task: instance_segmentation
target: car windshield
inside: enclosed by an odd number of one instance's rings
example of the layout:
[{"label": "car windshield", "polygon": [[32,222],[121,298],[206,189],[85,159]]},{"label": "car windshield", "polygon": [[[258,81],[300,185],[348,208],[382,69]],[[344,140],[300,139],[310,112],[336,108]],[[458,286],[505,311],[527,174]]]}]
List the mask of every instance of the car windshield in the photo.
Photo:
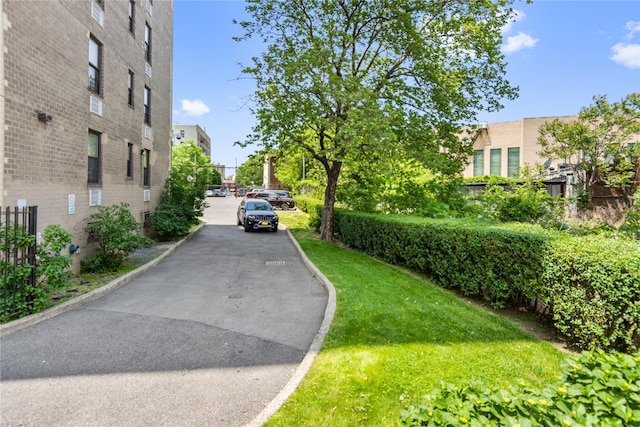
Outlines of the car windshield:
[{"label": "car windshield", "polygon": [[271,210],[271,205],[266,203],[260,203],[250,202],[248,203],[247,204],[247,210],[261,210],[266,211]]}]

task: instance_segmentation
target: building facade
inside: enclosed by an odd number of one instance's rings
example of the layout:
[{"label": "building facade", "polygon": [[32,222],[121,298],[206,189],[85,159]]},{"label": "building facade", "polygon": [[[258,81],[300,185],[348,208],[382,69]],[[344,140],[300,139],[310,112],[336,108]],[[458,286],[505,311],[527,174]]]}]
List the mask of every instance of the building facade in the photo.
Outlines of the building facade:
[{"label": "building facade", "polygon": [[85,230],[88,217],[101,207],[126,202],[137,221],[142,222],[158,203],[171,165],[171,114],[173,35],[173,2],[145,0],[50,0],[38,1],[0,0],[2,27],[0,43],[0,71],[4,84],[0,86],[0,118],[3,124],[0,128],[0,206],[5,207],[38,206],[38,232],[51,224],[58,224],[74,234],[73,242],[76,247],[91,249]]},{"label": "building facade", "polygon": [[173,146],[179,145],[183,142],[190,140],[193,141],[200,147],[204,154],[211,158],[211,140],[204,129],[203,129],[198,125],[191,125],[173,124],[171,133]]},{"label": "building facade", "polygon": [[477,176],[492,175],[506,177],[518,177],[522,167],[529,165],[544,164],[548,159],[541,158],[537,153],[541,148],[538,144],[539,128],[546,123],[556,119],[566,122],[576,121],[576,116],[559,116],[560,117],[525,118],[517,121],[493,123],[481,123],[472,139],[474,154],[469,160],[468,165],[462,174],[465,178]]}]

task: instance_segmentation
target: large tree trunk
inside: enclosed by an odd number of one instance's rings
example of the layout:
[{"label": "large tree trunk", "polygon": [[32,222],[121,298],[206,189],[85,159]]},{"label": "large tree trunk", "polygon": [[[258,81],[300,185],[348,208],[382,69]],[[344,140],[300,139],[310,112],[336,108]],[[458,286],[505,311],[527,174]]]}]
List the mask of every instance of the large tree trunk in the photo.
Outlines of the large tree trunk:
[{"label": "large tree trunk", "polygon": [[327,186],[325,192],[324,206],[322,214],[322,220],[320,230],[320,239],[326,241],[333,241],[333,217],[335,200],[337,185],[342,164],[341,162],[332,162],[327,170]]}]

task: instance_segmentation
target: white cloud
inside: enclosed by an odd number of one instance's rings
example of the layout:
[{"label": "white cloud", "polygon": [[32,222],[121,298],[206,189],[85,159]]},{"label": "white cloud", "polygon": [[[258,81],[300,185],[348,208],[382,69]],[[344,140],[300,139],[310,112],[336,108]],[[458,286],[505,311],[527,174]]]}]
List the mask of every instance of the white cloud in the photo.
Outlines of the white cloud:
[{"label": "white cloud", "polygon": [[507,54],[516,52],[525,49],[534,47],[539,40],[534,38],[531,35],[520,32],[517,35],[508,37],[505,45],[503,46],[502,51]]},{"label": "white cloud", "polygon": [[185,99],[181,101],[181,112],[183,112],[188,116],[200,116],[210,112],[209,107],[201,100],[193,100],[193,101]]},{"label": "white cloud", "polygon": [[514,10],[514,15],[511,22],[507,23],[502,29],[502,33],[505,34],[509,32],[512,28],[514,24],[522,20],[526,17],[526,15],[523,11],[519,10]]},{"label": "white cloud", "polygon": [[613,53],[610,57],[610,59],[619,64],[632,69],[640,68],[640,44],[632,44],[618,43],[611,48]]},{"label": "white cloud", "polygon": [[630,21],[626,23],[625,28],[628,32],[624,38],[626,42],[614,44],[611,49],[613,53],[609,58],[616,63],[626,67],[634,69],[636,68],[640,68],[640,44],[635,43],[631,43],[631,41],[637,33],[640,33],[640,21]]},{"label": "white cloud", "polygon": [[632,39],[635,34],[636,33],[640,32],[640,21],[630,21],[626,23],[625,27],[629,32],[626,37],[628,40]]}]

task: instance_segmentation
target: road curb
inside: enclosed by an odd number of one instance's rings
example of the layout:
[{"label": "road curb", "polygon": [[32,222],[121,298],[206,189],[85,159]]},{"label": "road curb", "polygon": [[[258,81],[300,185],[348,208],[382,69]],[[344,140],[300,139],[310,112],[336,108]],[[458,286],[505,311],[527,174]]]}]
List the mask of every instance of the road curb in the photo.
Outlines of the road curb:
[{"label": "road curb", "polygon": [[79,307],[84,304],[108,294],[123,286],[150,269],[154,267],[177,248],[189,240],[203,229],[206,224],[201,223],[196,229],[186,236],[172,245],[159,256],[128,273],[103,286],[92,291],[40,312],[0,325],[0,337],[7,335],[45,320],[50,319],[58,315]]},{"label": "road curb", "polygon": [[289,238],[293,243],[307,268],[312,274],[322,285],[328,293],[328,298],[327,305],[325,309],[324,317],[318,332],[314,338],[303,360],[295,369],[290,379],[272,401],[250,422],[245,425],[245,427],[257,427],[261,426],[268,421],[271,416],[279,409],[297,388],[309,371],[316,357],[320,351],[333,319],[336,308],[336,295],[334,286],[312,262],[308,258],[291,233],[288,228],[281,224],[285,229]]}]

